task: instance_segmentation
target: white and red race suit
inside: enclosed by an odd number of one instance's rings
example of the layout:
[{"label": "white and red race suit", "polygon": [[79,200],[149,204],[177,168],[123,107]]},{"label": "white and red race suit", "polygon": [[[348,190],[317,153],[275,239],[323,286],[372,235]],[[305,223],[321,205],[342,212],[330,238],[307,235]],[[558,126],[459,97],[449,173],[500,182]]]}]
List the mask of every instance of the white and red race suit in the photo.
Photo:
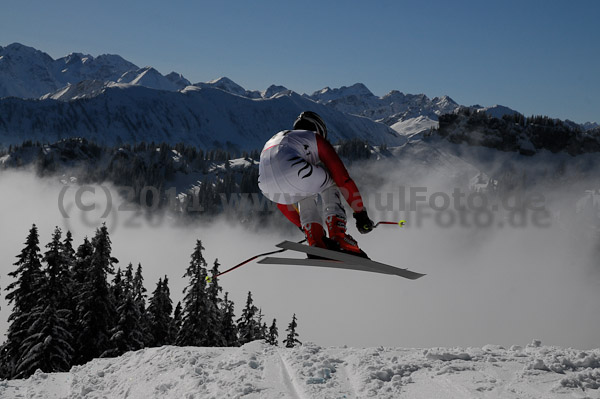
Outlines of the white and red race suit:
[{"label": "white and red race suit", "polygon": [[278,204],[278,207],[290,221],[300,227],[312,222],[322,223],[321,216],[316,207],[318,196],[322,199],[325,216],[336,215],[345,219],[345,212],[340,199],[340,193],[355,213],[364,210],[362,198],[356,185],[333,147],[326,139],[312,131],[302,130],[286,130],[278,133],[265,144],[260,156],[258,185],[265,196]]}]

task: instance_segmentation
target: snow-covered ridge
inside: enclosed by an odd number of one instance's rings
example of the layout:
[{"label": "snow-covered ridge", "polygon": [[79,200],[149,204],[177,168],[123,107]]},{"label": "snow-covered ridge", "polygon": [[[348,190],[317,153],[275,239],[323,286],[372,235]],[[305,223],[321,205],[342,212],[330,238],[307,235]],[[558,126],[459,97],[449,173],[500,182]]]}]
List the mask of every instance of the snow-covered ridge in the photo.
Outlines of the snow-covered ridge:
[{"label": "snow-covered ridge", "polygon": [[390,126],[400,134],[410,137],[419,135],[427,131],[432,127],[437,127],[437,119],[439,115],[454,112],[461,106],[447,96],[430,99],[424,94],[413,95],[394,90],[382,97],[376,97],[364,84],[358,83],[352,86],[335,89],[326,88],[306,97],[342,112],[363,116]]},{"label": "snow-covered ridge", "polygon": [[[79,85],[85,94],[67,102],[48,99],[42,101],[11,98],[0,100],[0,143],[6,147],[28,140],[44,142],[55,142],[63,138],[82,137],[103,144],[151,142],[176,144],[180,142],[205,148],[222,148],[240,150],[260,149],[269,138],[278,131],[290,128],[297,115],[309,108],[322,115],[327,121],[332,141],[359,138],[373,143],[394,146],[405,144],[406,139],[385,125],[368,119],[342,113],[291,92],[280,93],[268,99],[252,99],[210,87],[189,86],[180,92],[161,91],[130,84],[101,84],[97,82],[87,82]],[[73,95],[70,87],[52,95],[56,99]]]},{"label": "snow-covered ridge", "polygon": [[[182,75],[173,72],[168,75],[164,76],[151,67],[140,68],[119,56],[107,54],[96,57],[79,53],[72,53],[66,56],[55,60],[46,53],[18,43],[14,43],[5,47],[0,47],[0,98],[11,96],[23,98],[38,98],[44,96],[48,98],[53,98],[56,92],[78,84],[84,81],[90,81],[128,83],[140,85],[161,90],[178,90],[190,84]],[[83,95],[79,93],[72,98],[78,98]],[[70,99],[62,96],[62,100]]]},{"label": "snow-covered ridge", "polygon": [[542,346],[536,341],[529,345],[506,348],[496,345],[488,345],[481,348],[443,348],[421,349],[386,348],[325,348],[309,343],[292,349],[270,346],[261,341],[255,341],[238,348],[159,347],[130,352],[118,358],[96,359],[67,373],[47,374],[39,371],[27,380],[0,381],[0,397],[88,398],[93,397],[120,398],[259,398],[358,398],[373,397],[381,399],[412,398],[580,398],[597,397],[600,386],[600,349],[585,351]]},{"label": "snow-covered ridge", "polygon": [[[123,96],[119,101],[126,110],[137,106],[130,101],[137,96],[135,88],[140,86],[161,91],[180,92],[187,95],[200,89],[216,89],[237,97],[254,100],[301,97],[312,102],[305,102],[305,109],[315,109],[314,102],[339,113],[360,116],[385,125],[397,132],[398,136],[417,139],[432,128],[437,128],[439,115],[456,112],[461,106],[447,96],[430,98],[423,94],[406,94],[394,89],[382,97],[376,96],[362,83],[336,88],[326,87],[309,95],[305,94],[301,96],[281,85],[272,85],[262,91],[248,90],[226,77],[191,85],[190,81],[180,74],[172,72],[165,76],[150,66],[141,68],[117,55],[101,55],[96,57],[80,53],[73,53],[55,60],[46,53],[14,42],[6,47],[0,47],[0,104],[11,100],[2,97],[16,97],[24,99],[38,98],[45,100],[71,101],[105,96],[108,89],[119,88]],[[52,117],[38,114],[39,109],[34,109],[38,120],[34,122],[35,128],[30,130],[32,110],[22,115],[18,113],[10,116],[10,125],[0,119],[0,132],[3,127],[17,140],[0,139],[0,146],[28,139],[50,141],[59,138],[70,137],[70,133],[57,132]],[[168,120],[167,124],[158,123],[151,132],[142,132],[153,140],[172,142],[172,137],[183,138],[181,130],[171,131],[177,123],[165,110],[157,117]],[[97,123],[92,117],[81,130],[87,138],[99,137],[101,141],[107,141],[110,134],[103,122]],[[117,123],[116,136],[126,140],[140,141],[141,128],[133,123],[124,122],[127,126],[125,130]],[[490,107],[476,106],[469,107],[475,111],[482,111],[499,118],[506,114],[512,115],[518,112],[500,105]],[[156,115],[143,115],[136,109],[134,113],[142,126],[149,120],[156,122]],[[196,132],[190,130],[189,123],[184,122],[185,136],[195,136]],[[265,115],[287,114],[287,110],[274,109]],[[232,131],[211,131],[210,134],[230,136]],[[581,126],[585,131],[599,125],[589,122]],[[380,144],[388,141],[377,138],[371,144]],[[223,140],[213,136],[212,141],[222,143],[230,139]],[[212,146],[205,136],[202,146]],[[112,115],[98,115],[99,119],[109,119]],[[240,105],[237,100],[231,99],[231,105]],[[198,115],[194,115],[195,125],[199,124]],[[68,122],[75,125],[82,122],[76,120]],[[160,97],[162,94],[153,94],[148,97]],[[247,144],[234,142],[234,145],[243,146]],[[228,106],[228,112],[237,112]],[[196,109],[190,108],[192,115]]]},{"label": "snow-covered ridge", "polygon": [[518,112],[508,107],[496,104],[496,105],[490,107],[472,106],[478,112],[484,112],[489,115],[496,118],[501,118],[505,115],[513,115],[518,114]]}]

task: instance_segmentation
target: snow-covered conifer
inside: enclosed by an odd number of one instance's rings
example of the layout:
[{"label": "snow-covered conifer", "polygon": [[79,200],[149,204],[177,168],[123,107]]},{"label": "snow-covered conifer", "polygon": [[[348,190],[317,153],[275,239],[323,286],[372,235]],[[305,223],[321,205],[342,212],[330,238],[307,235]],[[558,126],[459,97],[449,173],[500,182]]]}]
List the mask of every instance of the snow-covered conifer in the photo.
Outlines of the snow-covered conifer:
[{"label": "snow-covered conifer", "polygon": [[256,324],[255,339],[266,339],[268,329],[266,325],[267,324],[263,322],[263,317],[262,308],[259,308],[256,318]]},{"label": "snow-covered conifer", "polygon": [[140,324],[144,338],[145,346],[149,346],[152,343],[153,339],[151,331],[151,325],[148,313],[146,307],[146,289],[143,284],[142,265],[139,263],[132,281],[132,291],[134,300],[138,306],[140,314]]},{"label": "snow-covered conifer", "polygon": [[170,325],[169,336],[168,344],[175,345],[177,337],[181,328],[182,322],[182,312],[183,314],[181,302],[178,302],[173,313],[172,321]]},{"label": "snow-covered conifer", "polygon": [[252,295],[249,291],[247,299],[246,305],[242,312],[241,316],[238,320],[237,325],[239,336],[239,341],[241,345],[258,339],[256,336],[259,330],[259,326],[255,316],[257,315],[258,309],[253,303]]},{"label": "snow-covered conifer", "polygon": [[7,335],[7,340],[3,346],[1,357],[2,364],[0,368],[7,378],[12,378],[16,373],[16,365],[21,356],[21,345],[28,336],[28,331],[31,321],[30,316],[37,305],[40,285],[43,280],[43,276],[39,243],[38,227],[34,224],[30,230],[25,243],[25,247],[17,257],[18,261],[14,265],[16,270],[7,274],[17,280],[5,287],[9,292],[5,297],[12,306],[12,311],[8,319],[9,324]]},{"label": "snow-covered conifer", "polygon": [[103,354],[110,346],[111,331],[115,324],[116,313],[107,280],[108,275],[114,273],[113,265],[119,261],[111,256],[111,242],[107,228],[104,224],[101,228],[97,229],[96,234],[92,241],[93,252],[89,260],[80,293],[77,297],[77,311],[78,317],[76,329],[76,343],[77,363],[84,363]]},{"label": "snow-covered conifer", "polygon": [[150,299],[149,298],[148,314],[150,322],[151,332],[153,339],[149,346],[161,346],[169,344],[172,320],[171,314],[173,309],[168,286],[168,279],[165,275],[164,282],[162,278],[158,281],[157,286]]},{"label": "snow-covered conifer", "polygon": [[235,323],[234,304],[231,300],[228,299],[228,293],[225,293],[225,295],[221,305],[221,332],[226,346],[230,347],[239,345],[238,332],[237,327]]},{"label": "snow-covered conifer", "polygon": [[119,356],[128,351],[138,350],[144,347],[144,335],[142,330],[140,309],[131,290],[126,290],[121,305],[117,308],[118,320],[115,327],[110,331],[111,335],[108,349],[102,353],[102,357],[108,357]]},{"label": "snow-covered conifer", "polygon": [[283,340],[283,344],[284,343],[286,348],[292,348],[296,346],[297,345],[301,345],[302,343],[296,338],[300,335],[296,332],[297,324],[297,320],[295,314],[293,316],[292,322],[287,326],[289,327],[285,330],[288,332],[287,338]]},{"label": "snow-covered conifer", "polygon": [[271,345],[277,346],[278,344],[278,329],[276,323],[276,319],[273,319],[273,321],[270,327],[269,326],[268,334],[266,338],[267,343]]},{"label": "snow-covered conifer", "polygon": [[191,256],[191,260],[184,276],[189,278],[189,284],[184,290],[185,294],[182,319],[182,324],[176,340],[177,345],[184,346],[200,346],[206,341],[207,311],[206,279],[207,273],[206,269],[207,263],[202,253],[204,249],[200,240],[197,240],[194,251]]},{"label": "snow-covered conifer", "polygon": [[113,279],[111,287],[111,291],[114,303],[116,307],[119,307],[124,299],[125,283],[123,279],[123,274],[121,268],[118,269]]},{"label": "snow-covered conifer", "polygon": [[226,346],[226,341],[223,335],[221,327],[221,319],[222,317],[219,304],[220,306],[221,299],[218,297],[222,289],[219,285],[217,276],[219,272],[218,268],[220,265],[217,259],[215,259],[211,273],[210,283],[206,286],[207,300],[207,311],[206,320],[207,324],[206,329],[206,341],[203,345],[214,347]]}]

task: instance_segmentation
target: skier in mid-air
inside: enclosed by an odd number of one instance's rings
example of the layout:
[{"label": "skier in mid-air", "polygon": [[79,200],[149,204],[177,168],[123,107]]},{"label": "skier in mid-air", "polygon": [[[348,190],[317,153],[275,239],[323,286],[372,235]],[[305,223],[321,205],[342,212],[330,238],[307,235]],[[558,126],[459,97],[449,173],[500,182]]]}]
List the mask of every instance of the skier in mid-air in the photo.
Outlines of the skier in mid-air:
[{"label": "skier in mid-air", "polygon": [[[305,111],[298,116],[293,125],[293,130],[285,130],[276,134],[265,144],[260,157],[258,185],[265,196],[276,203],[278,208],[293,223],[304,231],[308,244],[312,246],[340,251],[359,256],[367,257],[358,245],[357,241],[346,233],[346,213],[341,199],[342,195],[352,209],[358,231],[364,234],[373,230],[374,224],[368,215],[357,187],[332,145],[327,140],[327,128],[320,116],[313,112]],[[328,237],[323,226],[323,218],[327,227]],[[319,196],[322,203],[322,210],[319,209]]]}]

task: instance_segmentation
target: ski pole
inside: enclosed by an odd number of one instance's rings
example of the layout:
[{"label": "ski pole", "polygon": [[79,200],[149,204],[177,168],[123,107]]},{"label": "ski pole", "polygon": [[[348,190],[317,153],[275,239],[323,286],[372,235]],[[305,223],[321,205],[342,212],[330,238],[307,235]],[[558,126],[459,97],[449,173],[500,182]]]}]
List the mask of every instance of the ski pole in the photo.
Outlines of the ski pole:
[{"label": "ski pole", "polygon": [[[259,254],[252,257],[226,270],[216,275],[215,277],[219,277],[244,265],[262,256],[266,256],[286,251],[288,249],[281,249],[273,251]],[[212,277],[207,275],[206,280],[208,283],[212,282]],[[297,243],[302,243],[307,240],[305,239],[302,240]]]},{"label": "ski pole", "polygon": [[380,224],[389,225],[398,225],[399,227],[403,227],[406,225],[406,221],[404,220],[400,220],[399,222],[385,221],[380,221],[374,225],[374,228],[380,225]]}]

